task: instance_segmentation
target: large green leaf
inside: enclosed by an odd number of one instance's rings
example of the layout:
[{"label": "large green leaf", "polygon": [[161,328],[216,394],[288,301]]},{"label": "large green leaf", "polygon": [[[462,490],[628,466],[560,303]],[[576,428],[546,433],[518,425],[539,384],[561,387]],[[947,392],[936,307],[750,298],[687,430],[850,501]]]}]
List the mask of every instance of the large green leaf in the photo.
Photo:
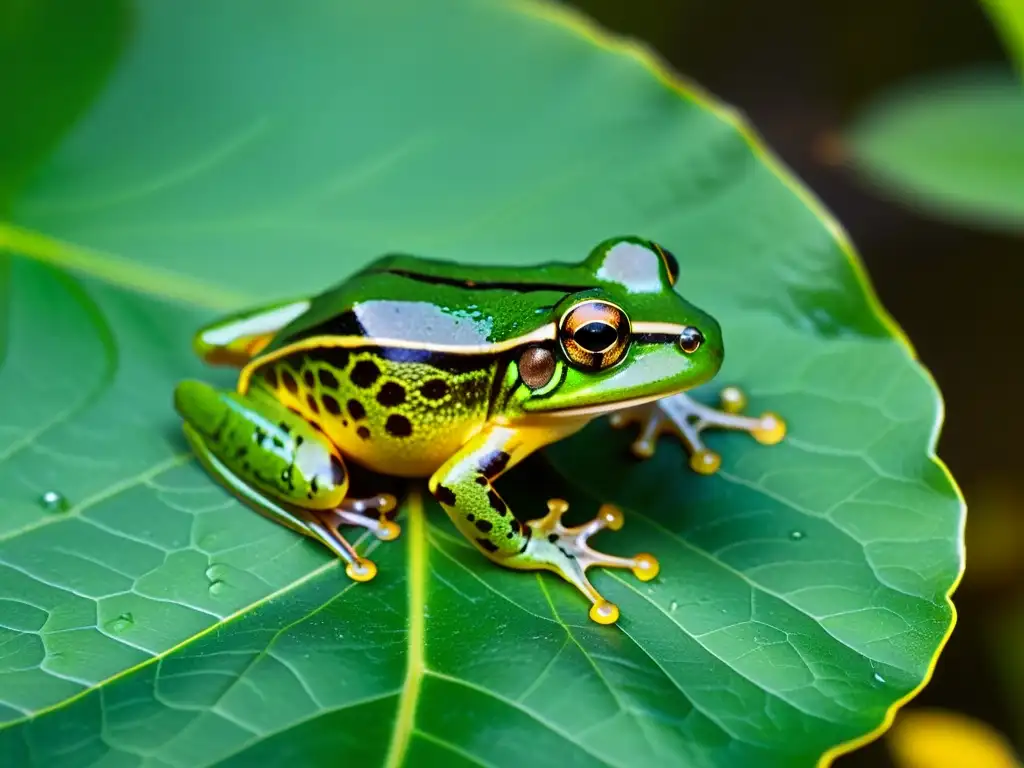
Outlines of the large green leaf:
[{"label": "large green leaf", "polygon": [[849,130],[849,144],[853,163],[871,183],[886,194],[944,218],[1017,232],[1024,231],[1024,84],[1006,72],[975,71],[932,77],[908,83],[882,95],[861,114]]},{"label": "large green leaf", "polygon": [[[881,731],[897,705],[923,685],[954,620],[949,596],[961,572],[962,501],[932,451],[941,412],[936,389],[872,298],[843,234],[730,113],[656,69],[641,50],[614,42],[551,6],[477,0],[438,3],[233,0],[140,2],[132,38],[103,94],[20,196],[0,239],[14,254],[5,279],[6,355],[0,377],[4,435],[0,593],[1,752],[17,765],[276,765],[336,762],[424,765],[814,765],[822,754]],[[648,585],[607,573],[595,579],[624,612],[618,627],[592,625],[578,594],[554,577],[497,569],[462,542],[442,512],[415,491],[404,506],[404,537],[373,551],[381,573],[372,583],[353,585],[322,548],[238,506],[189,459],[169,399],[176,379],[203,375],[230,386],[223,372],[203,372],[189,354],[190,333],[216,309],[319,289],[387,249],[499,264],[578,258],[597,240],[625,231],[663,240],[683,262],[682,291],[722,320],[730,353],[721,379],[747,388],[754,410],[779,410],[792,425],[788,441],[768,449],[740,435],[715,435],[725,468],[714,478],[691,474],[681,447],[666,441],[646,464],[627,460],[628,435],[599,424],[513,471],[501,485],[519,516],[537,516],[550,492],[566,496],[578,518],[610,499],[624,507],[628,525],[601,544],[616,551],[652,550],[662,562],[662,575]],[[67,505],[40,503],[46,492],[59,493]]]}]

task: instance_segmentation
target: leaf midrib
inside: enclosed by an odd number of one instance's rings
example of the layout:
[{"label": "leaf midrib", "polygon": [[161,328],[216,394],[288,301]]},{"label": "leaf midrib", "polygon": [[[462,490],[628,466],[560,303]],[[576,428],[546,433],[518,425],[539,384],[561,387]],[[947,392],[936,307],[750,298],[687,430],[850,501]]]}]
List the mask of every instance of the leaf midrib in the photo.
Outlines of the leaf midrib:
[{"label": "leaf midrib", "polygon": [[127,258],[60,240],[36,231],[0,221],[0,250],[88,276],[118,287],[213,310],[228,311],[252,302],[247,295],[223,289],[172,271],[137,263]]},{"label": "leaf midrib", "polygon": [[415,717],[425,670],[425,603],[426,555],[427,539],[423,517],[424,513],[422,499],[418,490],[411,490],[407,498],[408,522],[408,556],[407,573],[409,620],[407,643],[407,666],[388,752],[383,764],[384,768],[398,768],[403,762],[415,724]]}]

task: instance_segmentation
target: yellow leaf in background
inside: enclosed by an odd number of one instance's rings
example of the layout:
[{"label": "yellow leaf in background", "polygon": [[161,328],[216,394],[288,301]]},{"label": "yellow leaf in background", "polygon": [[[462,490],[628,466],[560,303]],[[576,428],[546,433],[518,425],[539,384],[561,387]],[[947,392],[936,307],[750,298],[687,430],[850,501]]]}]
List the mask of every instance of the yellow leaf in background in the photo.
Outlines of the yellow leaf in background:
[{"label": "yellow leaf in background", "polygon": [[983,722],[955,712],[919,709],[905,712],[899,717],[887,736],[888,745],[897,768],[1021,768],[1022,764],[1007,739],[1001,734]]}]

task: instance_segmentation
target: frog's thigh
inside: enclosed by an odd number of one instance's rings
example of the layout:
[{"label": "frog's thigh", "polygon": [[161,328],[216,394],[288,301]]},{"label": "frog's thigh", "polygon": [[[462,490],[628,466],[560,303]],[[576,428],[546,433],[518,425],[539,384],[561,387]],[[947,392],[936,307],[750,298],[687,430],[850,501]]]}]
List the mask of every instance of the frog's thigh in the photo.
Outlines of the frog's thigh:
[{"label": "frog's thigh", "polygon": [[548,501],[548,515],[521,525],[492,486],[493,480],[538,448],[578,429],[578,424],[555,432],[544,429],[519,429],[493,427],[480,433],[431,477],[429,488],[462,534],[471,541],[490,559],[506,567],[525,570],[550,570],[560,575],[580,590],[592,603],[590,615],[594,621],[606,624],[615,622],[619,614],[617,607],[603,598],[584,573],[592,566],[631,569],[638,578],[646,581],[657,575],[659,565],[651,555],[642,554],[629,558],[606,555],[589,548],[587,538],[606,528],[616,529],[622,526],[622,514],[612,506],[605,505],[594,520],[575,528],[563,528],[560,518],[569,506],[557,498]]},{"label": "frog's thigh", "polygon": [[240,366],[246,363],[266,346],[278,331],[305,312],[311,306],[308,298],[265,305],[245,310],[223,317],[199,330],[194,337],[193,346],[196,354],[209,364]]},{"label": "frog's thigh", "polygon": [[187,381],[179,384],[175,391],[175,406],[185,421],[184,431],[196,455],[208,471],[243,503],[282,524],[318,539],[349,563],[348,575],[360,580],[370,579],[375,571],[372,564],[358,557],[352,547],[338,531],[334,510],[343,504],[349,481],[340,453],[325,437],[299,416],[285,408],[268,394],[255,390],[246,395],[216,389],[202,382]]}]

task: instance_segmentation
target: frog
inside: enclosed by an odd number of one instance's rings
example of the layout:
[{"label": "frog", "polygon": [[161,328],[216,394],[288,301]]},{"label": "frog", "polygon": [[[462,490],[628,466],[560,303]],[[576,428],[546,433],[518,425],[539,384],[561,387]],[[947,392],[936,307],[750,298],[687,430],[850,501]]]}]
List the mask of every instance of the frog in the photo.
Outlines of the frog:
[{"label": "frog", "polygon": [[735,385],[723,388],[717,409],[688,394],[717,376],[725,358],[720,322],[685,298],[679,287],[680,261],[667,248],[652,239],[626,234],[602,240],[576,261],[549,261],[530,267],[476,264],[397,253],[382,255],[319,294],[276,301],[234,312],[200,328],[193,337],[194,352],[210,366],[230,366],[239,372],[234,390],[193,379],[178,382],[173,399],[191,450],[208,473],[247,507],[320,542],[344,562],[347,576],[358,583],[373,580],[378,567],[344,536],[342,527],[362,528],[384,542],[400,537],[394,494],[349,498],[351,464],[379,474],[421,481],[464,539],[486,558],[509,569],[554,572],[589,600],[589,618],[600,625],[618,622],[620,609],[597,590],[587,574],[594,567],[629,570],[641,582],[655,579],[661,567],[652,553],[617,556],[594,549],[589,541],[597,532],[621,529],[625,516],[615,504],[601,504],[594,518],[576,527],[562,523],[569,505],[564,499],[548,499],[546,513],[520,520],[496,489],[495,482],[533,453],[576,434],[595,419],[607,416],[613,428],[640,427],[630,449],[639,460],[651,457],[661,434],[675,435],[689,454],[689,467],[701,474],[714,474],[722,458],[706,446],[701,433],[714,427],[744,432],[766,446],[782,441],[787,424],[776,412],[745,416],[746,397]]}]

